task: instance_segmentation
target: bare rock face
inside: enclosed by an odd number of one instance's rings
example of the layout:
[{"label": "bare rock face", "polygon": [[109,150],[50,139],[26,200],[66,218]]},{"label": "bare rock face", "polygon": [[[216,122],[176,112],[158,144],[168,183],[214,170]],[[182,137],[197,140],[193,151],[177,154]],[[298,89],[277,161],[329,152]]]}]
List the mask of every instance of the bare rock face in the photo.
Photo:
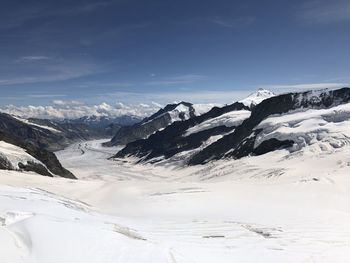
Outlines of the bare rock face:
[{"label": "bare rock face", "polygon": [[224,125],[218,125],[208,129],[185,136],[184,135],[188,129],[229,112],[245,110],[248,111],[249,108],[241,103],[235,103],[221,108],[215,107],[208,112],[199,116],[196,116],[184,121],[175,122],[167,127],[163,130],[157,132],[149,137],[149,138],[129,143],[126,147],[116,154],[116,158],[122,158],[130,155],[139,157],[147,160],[162,156],[169,158],[180,152],[192,150],[199,147],[212,136],[224,134],[233,130],[235,126],[228,127]]},{"label": "bare rock face", "polygon": [[3,170],[14,170],[14,168],[11,162],[4,156],[0,156],[0,169]]},{"label": "bare rock face", "polygon": [[[50,146],[50,143],[60,139],[62,135],[58,135],[48,130],[33,127],[6,114],[0,114],[0,140],[19,147],[25,150],[30,155],[45,165],[46,167],[35,163],[19,164],[19,169],[26,171],[32,171],[42,175],[49,176],[55,175],[67,178],[76,179],[76,177],[70,172],[64,168],[62,166],[54,153],[49,150]],[[14,170],[14,168],[6,158],[0,158],[0,169]]]},{"label": "bare rock face", "polygon": [[281,147],[288,147],[292,145],[292,141],[278,142],[275,140],[265,143],[259,150],[254,148],[255,139],[260,130],[253,130],[256,126],[269,116],[277,114],[281,115],[293,110],[302,109],[319,109],[328,108],[350,102],[350,88],[343,88],[337,90],[315,91],[310,91],[299,93],[290,93],[268,98],[253,108],[251,116],[236,128],[234,132],[224,137],[192,157],[189,163],[190,165],[203,164],[210,160],[215,160],[228,157],[235,158],[240,158],[252,154],[263,154]]},{"label": "bare rock face", "polygon": [[[215,107],[210,111],[202,115],[191,118],[185,121],[175,122],[160,131],[158,131],[147,138],[129,143],[113,157],[118,158],[124,158],[128,156],[138,157],[140,162],[147,161],[157,162],[158,160],[171,158],[175,155],[196,149],[186,161],[187,165],[194,165],[203,164],[213,160],[217,160],[227,158],[232,158],[236,159],[251,155],[262,155],[280,149],[290,149],[295,146],[294,137],[290,134],[284,134],[282,139],[278,137],[263,137],[270,132],[265,132],[264,128],[259,125],[265,120],[271,117],[278,116],[283,116],[292,112],[302,112],[315,109],[329,109],[350,102],[350,87],[334,90],[309,91],[297,93],[291,93],[273,96],[275,94],[264,94],[258,98],[263,98],[260,102],[253,107],[239,103],[235,103],[231,105],[220,108]],[[228,112],[236,110],[251,110],[251,114],[237,125],[232,126],[218,125],[214,127],[209,127],[186,136],[186,131],[193,127],[198,127],[206,121],[214,119]],[[329,121],[342,121],[346,116],[344,114],[330,118],[337,118]],[[207,145],[202,143],[216,135],[218,139]],[[324,116],[325,120],[330,117]]]},{"label": "bare rock face", "polygon": [[34,172],[41,175],[50,177],[54,177],[53,176],[48,170],[46,167],[40,164],[32,162],[28,162],[27,164],[20,163],[18,164],[20,169],[23,171],[29,171]]}]

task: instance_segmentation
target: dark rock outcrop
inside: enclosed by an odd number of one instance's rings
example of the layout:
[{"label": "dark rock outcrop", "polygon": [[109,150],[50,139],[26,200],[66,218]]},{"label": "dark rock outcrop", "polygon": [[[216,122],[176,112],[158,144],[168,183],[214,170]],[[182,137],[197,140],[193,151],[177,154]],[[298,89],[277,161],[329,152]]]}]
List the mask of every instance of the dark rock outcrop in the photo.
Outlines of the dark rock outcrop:
[{"label": "dark rock outcrop", "polygon": [[[108,146],[125,145],[131,142],[146,138],[157,131],[166,127],[173,122],[173,116],[169,113],[173,111],[179,106],[183,106],[187,108],[188,113],[191,118],[195,116],[195,110],[191,103],[181,102],[177,104],[170,104],[165,107],[161,109],[150,117],[146,118],[139,123],[129,126],[121,127],[115,135],[110,142],[105,143],[104,146]],[[176,117],[182,120],[186,120],[184,112],[178,112]]]},{"label": "dark rock outcrop", "polygon": [[41,127],[33,126],[29,125],[7,114],[0,113],[0,131],[5,134],[13,136],[13,137],[21,139],[26,142],[35,144],[40,147],[48,149],[55,148],[62,142],[63,136],[57,133],[53,133],[52,131],[40,128]]},{"label": "dark rock outcrop", "polygon": [[122,158],[131,155],[139,157],[148,160],[157,157],[164,156],[165,158],[169,158],[180,152],[195,149],[202,145],[202,143],[212,136],[227,133],[236,127],[219,126],[199,132],[187,136],[183,136],[188,129],[208,120],[215,118],[231,111],[248,110],[248,107],[240,103],[235,103],[221,108],[215,107],[208,112],[199,116],[193,117],[185,121],[178,121],[168,126],[163,130],[157,132],[146,139],[140,140],[126,144],[128,145],[114,156],[117,158]]},{"label": "dark rock outcrop", "polygon": [[[191,165],[202,164],[211,160],[215,160],[227,157],[240,158],[254,153],[253,141],[255,142],[254,137],[250,137],[252,134],[256,136],[254,129],[261,121],[274,114],[282,114],[294,110],[305,108],[327,108],[341,104],[346,103],[350,101],[350,88],[342,88],[342,89],[319,92],[310,91],[299,93],[290,93],[281,95],[264,100],[253,109],[251,116],[236,128],[234,132],[224,137],[206,148],[192,157],[189,163]],[[284,145],[287,145],[291,142],[285,142]]]},{"label": "dark rock outcrop", "polygon": [[257,145],[257,138],[263,130],[256,128],[260,123],[271,115],[282,115],[292,111],[302,111],[306,109],[324,109],[350,102],[350,87],[334,90],[312,91],[284,94],[268,98],[253,107],[250,117],[244,120],[241,124],[236,127],[231,127],[232,133],[228,128],[219,126],[214,129],[210,129],[187,136],[183,136],[186,130],[199,124],[204,121],[233,110],[247,109],[243,104],[237,103],[221,108],[214,108],[205,114],[180,122],[175,122],[164,129],[155,133],[148,138],[130,143],[115,155],[116,158],[123,158],[129,156],[134,156],[140,158],[140,161],[157,161],[158,157],[170,158],[176,154],[186,151],[195,149],[200,146],[208,138],[213,135],[219,134],[224,136],[203,149],[193,152],[188,161],[188,165],[194,165],[203,164],[209,161],[227,158],[234,158],[236,159],[251,155],[260,155],[283,148],[289,148],[294,145],[294,141],[290,139],[279,140],[278,138],[270,138],[266,140],[260,139],[261,143]]},{"label": "dark rock outcrop", "polygon": [[[23,170],[39,171],[41,174],[49,176],[51,173],[66,178],[76,179],[74,175],[63,167],[58,160],[54,153],[50,151],[50,144],[55,143],[55,139],[60,140],[61,137],[50,131],[29,125],[6,114],[0,114],[0,140],[4,141],[8,143],[22,148],[29,154],[41,162],[46,166],[48,171],[44,173],[45,167],[40,167],[36,165],[21,164]],[[7,165],[6,161],[2,161],[1,169],[9,169],[14,168]]]},{"label": "dark rock outcrop", "polygon": [[25,171],[29,171],[34,172],[41,175],[51,177],[53,177],[53,175],[42,165],[38,163],[35,163],[30,161],[26,164],[21,163],[18,163],[20,170]]},{"label": "dark rock outcrop", "polygon": [[253,154],[256,155],[262,155],[267,153],[273,151],[280,149],[292,147],[294,143],[295,142],[291,140],[287,140],[281,141],[275,138],[273,138],[262,142],[259,146],[252,150]]},{"label": "dark rock outcrop", "polygon": [[14,170],[14,168],[10,161],[5,157],[7,156],[0,156],[0,169],[3,170]]}]

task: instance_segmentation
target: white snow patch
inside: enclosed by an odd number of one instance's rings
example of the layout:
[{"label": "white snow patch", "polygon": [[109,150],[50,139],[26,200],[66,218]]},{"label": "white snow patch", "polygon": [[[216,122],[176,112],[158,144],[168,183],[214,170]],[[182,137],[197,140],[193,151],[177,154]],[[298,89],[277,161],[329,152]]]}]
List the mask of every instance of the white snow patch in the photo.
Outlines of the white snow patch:
[{"label": "white snow patch", "polygon": [[308,145],[313,145],[314,150],[331,152],[339,148],[350,144],[350,103],[326,109],[310,109],[302,111],[296,111],[281,115],[270,116],[259,124],[255,129],[263,129],[263,131],[258,135],[255,146],[257,146],[264,141],[273,138],[281,140],[293,140],[295,143],[293,150],[299,150]]},{"label": "white snow patch", "polygon": [[185,136],[187,136],[191,134],[206,130],[223,125],[227,127],[237,126],[241,124],[245,119],[249,118],[251,112],[246,110],[241,110],[239,111],[232,111],[224,114],[215,118],[210,119],[203,122],[195,126],[190,128],[186,131]]},{"label": "white snow patch", "polygon": [[198,116],[208,112],[214,107],[221,107],[224,105],[220,104],[211,103],[209,104],[194,104],[192,105],[195,110],[195,115]]},{"label": "white snow patch", "polygon": [[28,162],[32,162],[40,164],[44,166],[41,162],[36,159],[26,152],[24,149],[14,145],[7,143],[3,141],[0,141],[0,154],[1,158],[6,159],[10,162],[14,169],[19,169],[18,164],[20,163],[27,164]]},{"label": "white snow patch", "polygon": [[39,127],[37,128],[48,130],[55,133],[59,133],[62,132],[58,130],[52,127],[51,127],[44,125],[40,125],[30,121],[30,120],[16,116],[14,115],[12,115],[10,116],[26,124],[36,127]]},{"label": "white snow patch", "polygon": [[[172,123],[176,121],[186,120],[190,118],[190,108],[182,104],[180,104],[173,110],[168,112],[171,118],[171,123]],[[180,115],[184,116],[183,117],[183,119],[180,118]]]},{"label": "white snow patch", "polygon": [[238,101],[249,107],[252,106],[254,106],[262,102],[264,100],[275,96],[277,95],[268,90],[264,89],[259,89],[259,90],[251,94],[246,98],[240,101]]}]

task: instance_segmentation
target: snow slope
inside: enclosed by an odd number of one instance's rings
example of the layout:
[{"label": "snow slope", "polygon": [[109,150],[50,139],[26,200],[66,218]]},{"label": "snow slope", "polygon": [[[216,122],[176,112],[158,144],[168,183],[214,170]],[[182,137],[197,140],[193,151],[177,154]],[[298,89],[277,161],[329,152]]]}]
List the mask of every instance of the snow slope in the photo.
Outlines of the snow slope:
[{"label": "snow slope", "polygon": [[206,104],[194,104],[192,105],[195,110],[195,115],[198,116],[208,112],[209,111],[214,107],[216,106],[219,107],[223,106],[223,105],[215,103],[210,103]]},{"label": "snow slope", "polygon": [[45,167],[43,163],[36,159],[25,151],[25,149],[23,149],[17,146],[7,143],[3,141],[0,141],[0,158],[8,161],[11,165],[13,169],[19,169],[18,163],[28,164],[28,162],[37,163],[42,165]]},{"label": "snow slope", "polygon": [[270,98],[277,95],[274,94],[274,93],[268,90],[262,88],[257,91],[251,94],[246,98],[240,101],[238,101],[249,107],[254,106],[260,103],[264,100]]},{"label": "snow slope", "polygon": [[160,115],[158,115],[154,118],[151,118],[141,124],[144,125],[156,119],[161,117],[166,114],[169,114],[171,119],[169,123],[170,124],[176,121],[181,121],[186,120],[192,117],[193,116],[198,116],[203,114],[207,112],[215,106],[218,106],[215,104],[193,104],[189,105],[188,103],[184,103],[182,102],[177,105],[174,109],[167,111]]},{"label": "snow slope", "polygon": [[[190,118],[190,111],[189,107],[186,106],[182,104],[180,104],[173,110],[168,112],[171,118],[171,123],[177,121],[185,120]],[[183,117],[181,120],[180,115],[184,116]]]},{"label": "snow slope", "polygon": [[177,104],[170,104],[165,107],[158,112],[141,122],[142,126],[163,118],[164,118],[165,114],[171,118],[168,120],[168,125],[176,121],[186,120],[190,118],[194,113],[195,115],[195,111],[193,107],[190,103],[181,102]]},{"label": "snow slope", "polygon": [[312,145],[312,150],[317,151],[324,151],[330,153],[342,147],[350,145],[350,103],[326,109],[313,109],[293,111],[283,115],[278,115],[272,116],[266,119],[255,128],[264,130],[259,134],[255,143],[256,147],[263,142],[272,138],[276,138],[282,141],[287,139],[295,141],[292,151],[296,151],[308,145]]},{"label": "snow slope", "polygon": [[195,126],[188,129],[185,135],[186,136],[191,135],[189,134],[197,133],[201,131],[206,130],[223,125],[227,127],[237,126],[241,124],[244,120],[250,116],[250,111],[244,110],[240,110],[242,111],[235,111],[229,112],[215,118],[209,119]]},{"label": "snow slope", "polygon": [[292,155],[283,150],[256,157],[247,157],[239,160],[221,161],[200,166],[184,168],[144,165],[105,159],[114,151],[100,147],[102,141],[94,141],[81,144],[76,144],[57,154],[63,164],[74,172],[81,180],[66,180],[59,178],[51,178],[0,170],[0,248],[1,262],[9,263],[26,262],[46,263],[65,262],[99,263],[120,262],[163,262],[220,262],[347,262],[350,255],[350,194],[350,149],[347,145],[332,154],[314,153],[307,150],[309,146]]}]

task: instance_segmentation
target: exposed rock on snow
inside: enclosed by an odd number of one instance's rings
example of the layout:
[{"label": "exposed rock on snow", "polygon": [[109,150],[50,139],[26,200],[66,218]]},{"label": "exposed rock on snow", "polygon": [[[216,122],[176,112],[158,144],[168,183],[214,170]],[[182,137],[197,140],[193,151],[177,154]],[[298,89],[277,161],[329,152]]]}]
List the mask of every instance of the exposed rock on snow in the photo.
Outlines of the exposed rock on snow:
[{"label": "exposed rock on snow", "polygon": [[74,261],[88,263],[110,263],[118,261],[131,263],[198,262],[204,263],[215,262],[221,263],[236,262],[307,262],[311,259],[316,263],[346,262],[349,257],[349,186],[350,181],[349,146],[344,146],[337,151],[326,155],[309,151],[313,146],[305,146],[298,155],[284,150],[271,152],[265,155],[248,157],[237,160],[224,160],[193,167],[175,168],[145,164],[134,164],[106,159],[112,152],[110,148],[101,148],[101,140],[73,145],[58,154],[63,164],[84,180],[64,180],[57,178],[49,178],[10,171],[0,171],[0,233],[1,261],[15,263],[57,263]]},{"label": "exposed rock on snow", "polygon": [[[190,164],[202,164],[211,160],[215,160],[227,157],[240,158],[247,155],[254,154],[254,150],[257,145],[255,142],[258,135],[262,133],[258,140],[263,141],[264,135],[263,127],[259,127],[259,124],[271,116],[280,115],[282,121],[285,114],[287,119],[290,112],[296,111],[300,111],[299,117],[305,120],[309,119],[308,109],[319,110],[326,109],[330,109],[339,105],[348,103],[350,100],[350,88],[342,88],[344,89],[333,90],[311,91],[299,93],[290,93],[272,97],[263,101],[252,109],[251,116],[235,129],[235,131],[212,144],[194,156],[190,159]],[[289,147],[295,136],[286,132],[282,142],[277,142],[278,136],[272,145],[278,146]],[[312,125],[312,121],[306,122],[306,125]],[[273,146],[270,151],[277,150]],[[274,138],[273,136],[269,136],[268,139]],[[315,115],[322,113],[323,112],[319,112]],[[266,149],[261,152],[265,153]]]},{"label": "exposed rock on snow", "polygon": [[5,135],[0,132],[0,169],[8,170],[29,171],[34,172],[38,174],[51,177],[55,175],[68,178],[75,179],[75,176],[70,172],[64,168],[62,166],[56,157],[55,154],[44,149],[39,148],[33,144],[29,143],[25,143],[18,138],[13,137],[9,137]]},{"label": "exposed rock on snow", "polygon": [[[197,115],[196,111],[194,107],[191,103],[181,102],[177,104],[170,104],[165,107],[161,109],[150,117],[146,118],[141,122],[131,126],[122,127],[112,139],[111,141],[105,144],[105,146],[125,145],[128,143],[141,139],[147,138],[152,134],[162,129],[175,122],[188,120],[188,119]],[[199,107],[200,113],[204,113],[203,107]]]},{"label": "exposed rock on snow", "polygon": [[[205,145],[210,141],[211,143],[215,141],[210,137],[226,134],[231,131],[250,115],[248,108],[241,103],[235,103],[221,108],[215,107],[208,112],[199,116],[193,117],[185,121],[179,122],[175,122],[164,129],[155,133],[148,138],[130,143],[115,156],[116,158],[125,157],[130,155],[149,160],[158,161],[161,159],[153,159],[156,158],[163,157],[167,159],[177,154],[200,148]],[[184,162],[190,156],[182,156]]]},{"label": "exposed rock on snow", "polygon": [[283,94],[278,96],[274,96],[266,90],[262,90],[250,97],[252,101],[258,102],[258,98],[263,99],[260,103],[254,106],[250,113],[247,106],[232,108],[228,106],[221,108],[214,108],[207,113],[180,123],[176,122],[146,139],[132,142],[114,156],[121,159],[130,156],[137,157],[142,162],[151,160],[157,162],[171,158],[177,161],[182,159],[183,163],[196,164],[202,164],[209,161],[225,158],[240,158],[250,155],[259,155],[284,148],[288,148],[290,152],[296,151],[308,145],[317,143],[321,150],[332,150],[349,143],[350,134],[348,130],[350,92],[349,88],[334,90],[325,90]]}]

